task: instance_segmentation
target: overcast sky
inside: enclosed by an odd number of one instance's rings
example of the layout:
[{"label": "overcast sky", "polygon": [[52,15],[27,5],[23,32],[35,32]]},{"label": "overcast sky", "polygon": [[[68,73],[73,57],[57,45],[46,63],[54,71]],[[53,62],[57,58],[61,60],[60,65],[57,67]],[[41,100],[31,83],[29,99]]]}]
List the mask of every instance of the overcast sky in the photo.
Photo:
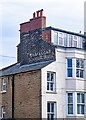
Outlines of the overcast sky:
[{"label": "overcast sky", "polygon": [[86,0],[0,0],[0,68],[7,66],[16,62],[17,57],[16,53],[17,53],[16,47],[18,44],[20,40],[19,39],[19,24],[24,22],[29,21],[30,18],[32,18],[33,12],[38,11],[36,10],[44,9],[44,16],[48,17],[47,18],[47,26],[51,26],[53,27],[62,29],[79,33],[79,31],[82,31],[82,35],[84,31],[84,1]]}]

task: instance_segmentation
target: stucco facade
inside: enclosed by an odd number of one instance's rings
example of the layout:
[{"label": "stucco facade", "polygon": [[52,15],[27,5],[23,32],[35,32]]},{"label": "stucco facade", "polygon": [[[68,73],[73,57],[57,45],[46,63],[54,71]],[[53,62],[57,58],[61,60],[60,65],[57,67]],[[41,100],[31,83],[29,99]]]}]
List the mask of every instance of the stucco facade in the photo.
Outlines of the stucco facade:
[{"label": "stucco facade", "polygon": [[[75,63],[76,65],[75,59],[78,58],[84,59],[85,61],[84,63],[86,64],[85,55],[86,55],[84,51],[82,50],[78,50],[74,48],[73,48],[70,50],[69,48],[65,50],[64,48],[57,48],[56,51],[56,61],[54,62],[42,69],[41,74],[42,72],[42,116],[43,118],[47,118],[47,113],[46,115],[47,111],[47,102],[50,101],[56,102],[56,108],[57,106],[56,113],[57,118],[79,118],[77,119],[83,118],[83,120],[86,115],[86,100],[85,103],[85,114],[83,115],[77,115],[77,106],[74,106],[74,114],[72,115],[68,115],[67,112],[67,93],[69,92],[73,92],[74,94],[74,95],[78,92],[84,92],[85,94],[85,101],[86,99],[86,78],[82,79],[78,78],[80,79],[76,78]],[[55,92],[51,93],[53,92],[48,92],[47,89],[47,84],[46,80],[47,76],[47,71],[56,72],[56,80],[55,85],[56,83],[56,88]],[[73,76],[72,78],[68,78],[67,75],[67,58],[74,58],[73,65]],[[75,104],[73,105],[77,105],[77,99],[76,97],[76,101],[74,99]],[[86,67],[83,68],[85,68],[84,70],[86,71]],[[45,105],[46,107],[44,107]]]}]

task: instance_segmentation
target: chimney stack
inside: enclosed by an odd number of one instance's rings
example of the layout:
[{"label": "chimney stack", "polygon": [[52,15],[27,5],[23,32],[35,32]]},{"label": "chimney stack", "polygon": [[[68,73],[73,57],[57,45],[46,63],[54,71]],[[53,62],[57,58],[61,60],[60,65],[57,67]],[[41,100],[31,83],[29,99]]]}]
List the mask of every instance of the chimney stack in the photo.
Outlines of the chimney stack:
[{"label": "chimney stack", "polygon": [[27,22],[20,24],[20,31],[21,33],[26,32],[27,32],[37,29],[41,28],[45,28],[46,26],[46,18],[47,17],[43,16],[43,9],[42,9],[40,10],[39,10],[33,13],[33,18],[31,19]]}]

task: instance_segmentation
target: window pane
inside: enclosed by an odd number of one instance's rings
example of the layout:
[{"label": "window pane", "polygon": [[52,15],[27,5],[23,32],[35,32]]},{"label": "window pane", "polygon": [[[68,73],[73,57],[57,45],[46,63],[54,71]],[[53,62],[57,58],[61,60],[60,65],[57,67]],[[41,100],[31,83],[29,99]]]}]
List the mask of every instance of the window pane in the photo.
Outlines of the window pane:
[{"label": "window pane", "polygon": [[64,33],[64,46],[67,46],[67,35],[68,34]]},{"label": "window pane", "polygon": [[52,73],[51,73],[51,80],[52,82],[54,78],[54,74]]},{"label": "window pane", "polygon": [[59,45],[61,45],[62,47],[63,43],[63,38],[59,37]]},{"label": "window pane", "polygon": [[6,85],[3,85],[3,91],[7,90],[6,89]]},{"label": "window pane", "polygon": [[81,114],[84,114],[84,105],[82,105],[81,108]]},{"label": "window pane", "polygon": [[73,104],[69,104],[68,107],[68,114],[73,114]]},{"label": "window pane", "polygon": [[81,94],[81,103],[84,103],[84,94]]},{"label": "window pane", "polygon": [[79,69],[76,69],[76,77],[79,77]]},{"label": "window pane", "polygon": [[71,48],[72,44],[72,35],[69,35],[69,45]]},{"label": "window pane", "polygon": [[80,114],[80,105],[78,103],[77,108],[77,114]]},{"label": "window pane", "polygon": [[72,69],[68,69],[67,73],[68,71],[67,75],[68,77],[72,77]]},{"label": "window pane", "polygon": [[48,120],[54,120],[55,117],[56,119],[55,108],[55,102],[50,102],[48,103],[47,104],[47,113],[48,111],[47,116]]},{"label": "window pane", "polygon": [[68,103],[73,103],[73,94],[72,93],[68,93]]},{"label": "window pane", "polygon": [[54,91],[53,90],[53,83],[50,83],[50,90]]},{"label": "window pane", "polygon": [[80,70],[80,77],[83,78],[83,70]]},{"label": "window pane", "polygon": [[51,120],[54,120],[54,114],[51,114]]},{"label": "window pane", "polygon": [[51,112],[54,112],[54,103],[51,103]]},{"label": "window pane", "polygon": [[50,112],[50,103],[47,103],[47,112]]},{"label": "window pane", "polygon": [[79,60],[76,60],[76,67],[79,68],[80,67],[80,63]]},{"label": "window pane", "polygon": [[80,93],[77,93],[77,103],[80,103]]},{"label": "window pane", "polygon": [[74,47],[77,47],[77,41],[74,40]]},{"label": "window pane", "polygon": [[50,75],[51,74],[47,73],[47,81],[50,81]]},{"label": "window pane", "polygon": [[47,82],[47,90],[49,90],[49,82]]},{"label": "window pane", "polygon": [[68,67],[72,67],[72,59],[67,59],[67,65]]}]

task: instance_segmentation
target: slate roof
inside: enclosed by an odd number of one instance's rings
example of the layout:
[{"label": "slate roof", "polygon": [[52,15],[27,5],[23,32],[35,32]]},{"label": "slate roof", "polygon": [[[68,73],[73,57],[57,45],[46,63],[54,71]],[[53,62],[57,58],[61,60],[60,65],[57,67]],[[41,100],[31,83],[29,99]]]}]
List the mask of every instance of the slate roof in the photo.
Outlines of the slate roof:
[{"label": "slate roof", "polygon": [[43,61],[45,62],[40,62],[36,63],[23,65],[21,67],[20,63],[17,63],[10,66],[6,68],[1,69],[0,72],[0,78],[2,76],[6,76],[14,74],[16,74],[29,71],[37,70],[41,69],[49,64],[53,62],[54,61]]}]

